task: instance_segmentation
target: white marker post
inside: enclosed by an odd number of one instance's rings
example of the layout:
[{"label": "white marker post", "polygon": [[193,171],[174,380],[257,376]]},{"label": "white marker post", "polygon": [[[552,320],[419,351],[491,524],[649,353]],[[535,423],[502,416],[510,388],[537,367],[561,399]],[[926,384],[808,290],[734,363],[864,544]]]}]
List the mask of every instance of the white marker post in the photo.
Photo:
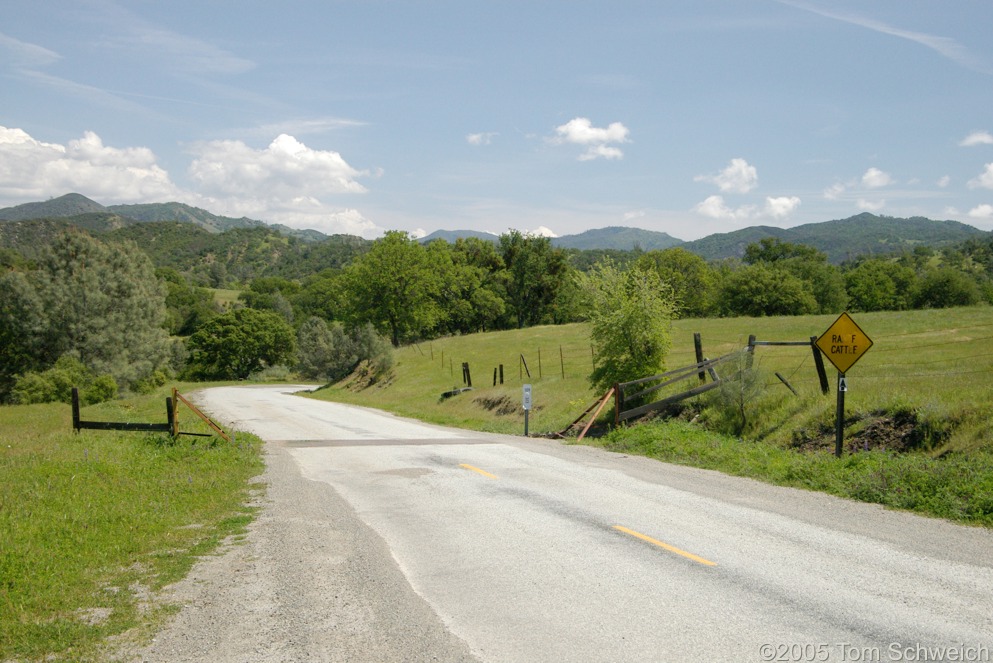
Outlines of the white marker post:
[{"label": "white marker post", "polygon": [[532,407],[532,386],[528,384],[523,385],[522,404],[524,411],[524,435],[526,438],[529,434],[529,413]]}]

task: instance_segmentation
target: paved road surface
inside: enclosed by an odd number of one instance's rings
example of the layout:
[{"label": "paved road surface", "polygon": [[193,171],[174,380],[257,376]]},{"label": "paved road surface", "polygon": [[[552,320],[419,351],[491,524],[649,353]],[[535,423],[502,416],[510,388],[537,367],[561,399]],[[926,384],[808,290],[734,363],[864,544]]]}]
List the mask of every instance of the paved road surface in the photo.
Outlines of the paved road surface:
[{"label": "paved road surface", "polygon": [[[298,615],[280,627],[285,609],[276,605],[252,631],[228,637],[257,652],[255,660],[626,661],[852,661],[993,660],[993,534],[838,499],[556,442],[444,429],[377,412],[288,395],[286,387],[215,388],[199,394],[199,402],[216,417],[267,439],[271,500],[248,540],[256,565],[284,571],[286,578],[263,578],[259,567],[239,580],[223,562],[214,583],[236,592],[240,583],[262,600],[288,583],[306,595],[302,610],[323,614],[321,625]],[[296,566],[263,557],[295,554],[284,546],[262,546],[259,540],[276,537],[280,516],[317,540],[336,539],[331,551],[309,550]],[[186,656],[172,628],[157,639],[158,650]],[[221,643],[195,650],[217,661],[241,660]],[[221,633],[244,615],[214,615]],[[302,497],[298,484],[310,487],[305,499],[325,504],[283,504]],[[360,559],[362,578],[339,573]],[[195,593],[180,620],[198,615]],[[339,599],[343,591],[361,599],[355,605]],[[333,638],[308,634],[323,627]],[[333,557],[337,569],[321,577]],[[154,647],[143,660],[156,660]]]}]

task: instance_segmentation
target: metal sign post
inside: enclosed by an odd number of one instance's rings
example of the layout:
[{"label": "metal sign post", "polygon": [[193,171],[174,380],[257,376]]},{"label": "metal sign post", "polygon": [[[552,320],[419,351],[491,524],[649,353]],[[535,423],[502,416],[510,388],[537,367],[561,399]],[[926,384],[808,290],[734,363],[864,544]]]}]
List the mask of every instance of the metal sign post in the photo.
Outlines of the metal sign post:
[{"label": "metal sign post", "polygon": [[532,386],[528,384],[523,385],[522,402],[524,413],[524,435],[526,438],[529,434],[529,415],[532,405]]},{"label": "metal sign post", "polygon": [[815,344],[839,371],[838,385],[835,456],[841,457],[843,448],[844,416],[844,403],[847,386],[846,373],[872,345],[872,341],[846,312],[842,314],[817,340]]},{"label": "metal sign post", "polygon": [[840,372],[838,373],[838,390],[837,401],[836,424],[836,436],[835,453],[836,457],[841,457],[843,449],[844,423],[845,399],[845,394],[847,390],[845,374]]}]

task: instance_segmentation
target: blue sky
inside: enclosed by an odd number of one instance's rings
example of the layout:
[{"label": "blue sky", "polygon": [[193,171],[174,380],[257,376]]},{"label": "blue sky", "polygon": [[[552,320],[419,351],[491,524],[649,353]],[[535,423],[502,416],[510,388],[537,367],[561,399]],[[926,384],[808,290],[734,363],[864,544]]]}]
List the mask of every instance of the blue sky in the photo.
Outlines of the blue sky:
[{"label": "blue sky", "polygon": [[347,2],[224,0],[10,2],[5,1],[0,24],[0,207],[78,192],[104,204],[181,201],[216,213],[373,237],[393,228],[417,234],[442,229],[550,231],[559,235],[618,225],[661,231],[685,240],[755,225],[789,227],[862,213],[958,220],[988,231],[993,222],[993,1],[846,0],[498,1]]}]

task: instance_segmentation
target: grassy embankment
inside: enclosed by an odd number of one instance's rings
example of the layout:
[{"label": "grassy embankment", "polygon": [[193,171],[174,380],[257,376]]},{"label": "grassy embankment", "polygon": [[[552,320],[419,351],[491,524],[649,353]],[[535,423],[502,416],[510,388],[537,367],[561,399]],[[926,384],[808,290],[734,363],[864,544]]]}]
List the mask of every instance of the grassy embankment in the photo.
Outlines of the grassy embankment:
[{"label": "grassy embankment", "polygon": [[[102,660],[107,639],[126,632],[138,638],[148,634],[172,608],[147,602],[148,594],[186,575],[198,556],[211,552],[224,538],[243,532],[254,511],[246,505],[262,467],[259,439],[239,433],[232,444],[218,439],[186,437],[173,441],[164,433],[72,432],[69,405],[0,406],[0,660]],[[152,395],[134,397],[82,409],[84,420],[164,422],[166,389]],[[190,411],[180,407],[180,423],[183,431],[209,432]]]},{"label": "grassy embankment", "polygon": [[[847,374],[845,458],[833,458],[837,372],[828,364],[831,392],[822,395],[809,347],[757,347],[754,361],[762,388],[744,399],[746,419],[742,432],[738,409],[716,390],[695,399],[682,419],[624,427],[587,442],[613,449],[883,504],[965,522],[993,526],[993,337],[993,307],[866,314],[852,316],[875,344]],[[597,398],[585,380],[593,361],[586,325],[567,325],[448,338],[399,349],[395,376],[389,383],[362,388],[349,381],[315,393],[314,397],[378,407],[436,423],[514,434],[522,434],[521,384],[533,383],[535,409],[529,420],[532,434],[562,430]],[[744,347],[751,333],[760,341],[802,341],[822,334],[837,316],[684,320],[674,324],[670,369],[694,363],[693,332],[701,332],[706,357],[716,357]],[[462,386],[461,362],[469,362],[474,390],[441,400],[441,393]],[[493,386],[493,368],[504,364],[504,385]],[[800,394],[795,397],[776,377],[779,371]],[[532,376],[523,374],[522,353]]]}]

